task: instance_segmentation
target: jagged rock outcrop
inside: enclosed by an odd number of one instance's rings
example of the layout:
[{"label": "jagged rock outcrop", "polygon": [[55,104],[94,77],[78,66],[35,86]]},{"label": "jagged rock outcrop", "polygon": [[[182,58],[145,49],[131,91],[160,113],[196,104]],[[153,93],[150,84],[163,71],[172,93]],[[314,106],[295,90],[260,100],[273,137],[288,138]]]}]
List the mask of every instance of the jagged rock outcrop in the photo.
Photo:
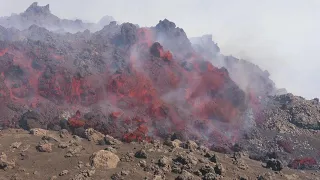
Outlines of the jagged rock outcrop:
[{"label": "jagged rock outcrop", "polygon": [[30,26],[35,25],[45,28],[51,31],[62,33],[70,32],[75,33],[79,31],[84,31],[87,29],[91,31],[97,31],[101,29],[112,21],[114,21],[113,17],[107,16],[102,18],[100,22],[96,24],[92,23],[86,23],[79,19],[75,20],[60,19],[60,18],[56,16],[51,13],[49,4],[44,6],[39,6],[37,2],[33,2],[23,13],[18,14],[14,14],[8,17],[0,17],[0,25],[7,28],[11,28],[13,27],[22,30],[28,29]]},{"label": "jagged rock outcrop", "polygon": [[[298,128],[306,129],[311,130],[320,130],[320,103],[317,99],[307,100],[303,98],[298,96],[294,96],[293,94],[283,94],[285,95],[275,96],[273,99],[275,103],[275,106],[266,110],[267,115],[271,119],[267,122],[278,124],[279,123],[284,123],[289,127],[291,123]],[[276,127],[281,129],[281,127],[274,126]]]},{"label": "jagged rock outcrop", "polygon": [[158,24],[155,27],[156,31],[156,35],[158,42],[159,42],[165,47],[174,53],[177,52],[182,55],[186,55],[188,53],[192,52],[192,47],[190,42],[185,32],[182,28],[176,27],[175,23],[168,20],[169,19],[163,19],[165,20],[160,20]]}]

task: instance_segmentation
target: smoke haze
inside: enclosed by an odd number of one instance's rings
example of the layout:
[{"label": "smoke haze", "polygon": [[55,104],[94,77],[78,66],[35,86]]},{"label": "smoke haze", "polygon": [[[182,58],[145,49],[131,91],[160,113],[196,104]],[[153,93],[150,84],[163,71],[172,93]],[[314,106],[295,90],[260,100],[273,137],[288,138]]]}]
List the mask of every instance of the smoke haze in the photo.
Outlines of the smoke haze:
[{"label": "smoke haze", "polygon": [[[320,37],[318,33],[320,29],[319,16],[320,1],[312,0],[305,1],[291,0],[275,1],[277,0],[265,1],[245,0],[241,1],[233,0],[204,0],[200,1],[184,0],[168,1],[170,0],[156,1],[138,0],[134,1],[116,0],[93,0],[89,1],[81,0],[70,0],[66,1],[58,0],[53,1],[47,0],[38,0],[40,6],[50,4],[51,12],[61,18],[73,19],[76,18],[92,22],[98,22],[103,16],[108,15],[113,16],[117,21],[124,22],[130,22],[144,26],[155,26],[160,19],[166,18],[174,22],[180,27],[184,29],[189,37],[200,36],[204,34],[212,34],[214,42],[217,42],[223,54],[227,55],[231,54],[236,57],[248,60],[269,71],[278,88],[286,88],[289,92],[309,98],[320,97],[320,84],[316,82],[320,77],[320,56],[316,49],[320,46]],[[0,16],[9,16],[13,12],[19,13],[24,11],[34,0],[0,0],[1,5],[0,10]]]}]

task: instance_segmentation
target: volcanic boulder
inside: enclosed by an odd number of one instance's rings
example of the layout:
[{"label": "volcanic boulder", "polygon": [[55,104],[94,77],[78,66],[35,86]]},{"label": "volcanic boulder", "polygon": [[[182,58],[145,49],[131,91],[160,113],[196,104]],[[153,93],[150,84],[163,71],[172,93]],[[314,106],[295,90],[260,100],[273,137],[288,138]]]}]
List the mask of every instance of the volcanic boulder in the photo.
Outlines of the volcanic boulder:
[{"label": "volcanic boulder", "polygon": [[19,126],[24,129],[27,130],[29,130],[35,128],[42,128],[43,126],[42,121],[43,123],[43,117],[39,114],[33,111],[29,111],[25,113],[24,113],[21,118],[19,122]]},{"label": "volcanic boulder", "polygon": [[101,150],[93,154],[90,158],[91,165],[97,168],[104,168],[109,169],[116,168],[119,161],[120,161],[119,157],[115,154],[109,151],[103,150]]}]

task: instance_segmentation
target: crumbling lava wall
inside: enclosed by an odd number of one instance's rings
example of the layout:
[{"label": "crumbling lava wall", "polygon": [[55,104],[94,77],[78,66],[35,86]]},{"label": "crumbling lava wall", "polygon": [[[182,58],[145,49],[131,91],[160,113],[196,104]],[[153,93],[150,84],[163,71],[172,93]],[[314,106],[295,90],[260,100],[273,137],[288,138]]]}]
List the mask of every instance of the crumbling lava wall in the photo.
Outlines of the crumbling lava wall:
[{"label": "crumbling lava wall", "polygon": [[[246,95],[230,78],[226,69],[215,67],[192,49],[190,43],[182,29],[178,28],[169,20],[160,21],[156,28],[141,28],[129,23],[118,25],[113,23],[102,30],[93,34],[86,32],[74,34],[60,35],[55,34],[43,28],[33,27],[20,32],[28,41],[3,41],[1,49],[1,84],[2,98],[9,104],[22,107],[15,112],[17,116],[30,117],[24,113],[38,113],[41,118],[32,118],[30,127],[28,121],[17,118],[1,119],[2,127],[13,127],[32,128],[38,122],[42,126],[66,128],[62,122],[66,121],[70,129],[77,132],[88,127],[94,127],[100,131],[129,141],[136,140],[146,140],[157,137],[165,137],[172,133],[179,131],[186,132],[184,137],[212,142],[218,136],[223,139],[233,141],[241,134],[235,130],[243,123],[241,117],[246,108]],[[61,115],[69,111],[69,116]],[[36,37],[35,33],[45,35]],[[188,69],[182,61],[188,63]],[[224,136],[224,131],[230,133]]]}]

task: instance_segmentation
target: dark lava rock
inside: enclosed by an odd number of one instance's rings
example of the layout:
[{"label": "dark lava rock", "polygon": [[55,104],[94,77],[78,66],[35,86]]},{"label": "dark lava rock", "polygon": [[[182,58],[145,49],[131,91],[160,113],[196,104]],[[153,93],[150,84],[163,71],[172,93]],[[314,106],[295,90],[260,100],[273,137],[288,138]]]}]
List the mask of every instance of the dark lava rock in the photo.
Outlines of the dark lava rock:
[{"label": "dark lava rock", "polygon": [[68,126],[68,121],[64,119],[62,120],[60,120],[60,125],[61,129],[65,129],[69,131],[70,131],[69,124]]},{"label": "dark lava rock", "polygon": [[146,151],[142,149],[143,150],[140,150],[135,153],[135,157],[138,158],[140,158],[147,159],[147,155]]},{"label": "dark lava rock", "polygon": [[183,132],[176,132],[171,135],[170,136],[171,141],[173,141],[177,139],[177,140],[184,141],[187,139],[186,134]]},{"label": "dark lava rock", "polygon": [[216,180],[217,179],[217,175],[213,173],[208,173],[204,175],[202,179],[205,180]]},{"label": "dark lava rock", "polygon": [[47,128],[48,130],[59,131],[61,130],[61,126],[60,125],[56,125],[56,124],[51,123],[47,125]]},{"label": "dark lava rock", "polygon": [[150,48],[150,52],[153,56],[158,57],[162,56],[161,55],[161,50],[163,50],[163,49],[162,45],[158,42],[155,42]]},{"label": "dark lava rock", "polygon": [[209,152],[205,154],[205,158],[206,157],[212,162],[218,163],[217,162],[217,160],[216,156],[213,152]]},{"label": "dark lava rock", "polygon": [[195,178],[192,174],[184,170],[183,170],[181,174],[175,179],[178,180],[194,180]]},{"label": "dark lava rock", "polygon": [[76,128],[74,131],[74,135],[76,135],[82,138],[86,138],[86,136],[85,129],[82,127],[78,127],[80,128]]},{"label": "dark lava rock", "polygon": [[178,154],[176,158],[172,160],[175,162],[181,163],[183,165],[191,165],[189,166],[196,165],[198,163],[198,159],[194,156],[190,154]]},{"label": "dark lava rock", "polygon": [[130,47],[132,45],[136,42],[138,38],[137,37],[137,27],[133,24],[129,23],[125,23],[121,25],[121,27],[120,34],[116,36],[113,40],[113,44],[115,44],[117,46],[127,48],[125,47]]},{"label": "dark lava rock", "polygon": [[205,165],[203,166],[198,170],[203,174],[201,175],[206,175],[208,173],[215,173],[215,168],[209,165]]},{"label": "dark lava rock", "polygon": [[283,165],[282,164],[279,160],[273,159],[269,159],[266,164],[266,168],[270,168],[274,171],[281,171],[283,169]]},{"label": "dark lava rock", "polygon": [[41,121],[42,118],[41,115],[33,111],[29,111],[25,113],[24,113],[21,118],[19,122],[19,126],[24,129],[27,130],[29,130],[35,128],[42,128]]},{"label": "dark lava rock", "polygon": [[225,174],[225,170],[223,166],[221,165],[223,164],[218,163],[215,167],[215,172],[216,174],[223,175],[224,172]]},{"label": "dark lava rock", "polygon": [[174,163],[171,168],[171,170],[173,173],[180,174],[182,171],[181,167],[178,167],[180,166],[176,163]]}]

